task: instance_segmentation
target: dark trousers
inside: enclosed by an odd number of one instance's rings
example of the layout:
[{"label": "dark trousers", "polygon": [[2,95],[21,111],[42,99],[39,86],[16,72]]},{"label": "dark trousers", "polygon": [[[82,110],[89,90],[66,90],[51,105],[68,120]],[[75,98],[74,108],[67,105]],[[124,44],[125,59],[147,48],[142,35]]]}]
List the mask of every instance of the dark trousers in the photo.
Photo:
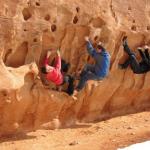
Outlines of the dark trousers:
[{"label": "dark trousers", "polygon": [[[66,92],[70,95],[72,95],[74,90],[74,78],[72,76],[68,75],[64,75],[64,77],[62,85],[66,83],[68,84],[68,86]],[[63,74],[68,72],[70,65],[70,63],[67,63],[65,60],[61,59],[61,71]],[[55,61],[55,57],[52,61],[51,66],[53,66]]]},{"label": "dark trousers", "polygon": [[145,49],[144,53],[145,53],[146,58],[150,61],[150,57],[149,54],[148,49]]},{"label": "dark trousers", "polygon": [[150,59],[148,49],[145,49],[144,52],[140,49],[138,49],[139,52],[142,59],[143,60],[139,63],[141,66],[145,66],[144,65],[150,68]]},{"label": "dark trousers", "polygon": [[74,78],[73,77],[69,75],[65,75],[64,77],[64,81],[63,84],[67,83],[68,85],[66,92],[70,95],[72,95],[74,90]]},{"label": "dark trousers", "polygon": [[132,70],[133,70],[133,72],[138,74],[143,73],[148,71],[149,69],[148,64],[147,66],[148,61],[144,53],[140,50],[139,51],[141,58],[142,56],[142,60],[139,64],[138,62],[135,55],[130,49],[127,43],[126,43],[122,46],[124,46],[124,51],[128,54],[129,58],[123,63],[125,64],[122,64],[122,67],[125,68],[129,67],[127,66],[130,65]]},{"label": "dark trousers", "polygon": [[80,75],[80,79],[77,87],[77,90],[81,90],[85,85],[88,80],[99,80],[104,79],[96,75],[94,66],[92,65],[87,64],[82,71]]}]

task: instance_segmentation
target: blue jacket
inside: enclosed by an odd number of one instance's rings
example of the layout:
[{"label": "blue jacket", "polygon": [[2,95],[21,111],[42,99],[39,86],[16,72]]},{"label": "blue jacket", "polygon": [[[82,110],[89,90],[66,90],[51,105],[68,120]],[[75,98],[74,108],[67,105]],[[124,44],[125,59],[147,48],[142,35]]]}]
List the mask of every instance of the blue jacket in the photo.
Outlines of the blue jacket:
[{"label": "blue jacket", "polygon": [[95,66],[95,71],[96,75],[100,77],[104,77],[108,75],[110,64],[110,56],[108,52],[103,48],[101,52],[96,52],[96,50],[95,50],[90,42],[87,42],[87,50],[90,55],[95,59],[95,64],[94,68]]}]

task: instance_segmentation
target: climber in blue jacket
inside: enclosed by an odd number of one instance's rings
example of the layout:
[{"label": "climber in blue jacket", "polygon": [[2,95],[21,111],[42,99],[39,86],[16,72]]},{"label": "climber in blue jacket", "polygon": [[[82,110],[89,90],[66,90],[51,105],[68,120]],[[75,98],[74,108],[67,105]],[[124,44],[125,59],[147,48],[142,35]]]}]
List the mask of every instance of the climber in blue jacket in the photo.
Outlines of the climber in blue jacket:
[{"label": "climber in blue jacket", "polygon": [[88,64],[85,65],[80,75],[80,79],[78,85],[76,89],[78,91],[82,89],[85,85],[88,80],[101,80],[107,76],[109,71],[110,61],[110,56],[109,54],[102,45],[102,44],[103,43],[99,42],[96,49],[94,48],[93,47],[89,39],[89,37],[85,37],[86,44],[88,53],[94,58],[95,62],[95,64],[94,65]]}]

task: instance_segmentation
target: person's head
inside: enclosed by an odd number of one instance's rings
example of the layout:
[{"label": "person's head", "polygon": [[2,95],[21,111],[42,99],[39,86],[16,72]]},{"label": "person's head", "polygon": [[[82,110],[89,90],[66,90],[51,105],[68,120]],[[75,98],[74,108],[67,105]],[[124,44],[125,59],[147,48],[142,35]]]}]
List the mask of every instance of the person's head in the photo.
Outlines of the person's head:
[{"label": "person's head", "polygon": [[96,47],[97,52],[99,52],[99,53],[103,51],[104,50],[101,42],[100,41],[97,45],[97,49]]},{"label": "person's head", "polygon": [[41,69],[41,72],[45,74],[46,74],[52,71],[53,69],[54,68],[48,65],[45,65],[47,66],[43,66]]}]

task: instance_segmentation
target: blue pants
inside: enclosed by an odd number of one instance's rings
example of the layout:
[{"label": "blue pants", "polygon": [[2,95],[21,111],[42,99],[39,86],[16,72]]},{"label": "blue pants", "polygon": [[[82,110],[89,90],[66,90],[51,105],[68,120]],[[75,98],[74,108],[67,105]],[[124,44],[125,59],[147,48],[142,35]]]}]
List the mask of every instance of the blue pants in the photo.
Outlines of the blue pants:
[{"label": "blue pants", "polygon": [[81,90],[85,85],[88,80],[102,80],[103,78],[96,75],[95,71],[95,67],[96,66],[87,64],[82,71],[80,75],[80,79],[77,87],[77,90]]}]

